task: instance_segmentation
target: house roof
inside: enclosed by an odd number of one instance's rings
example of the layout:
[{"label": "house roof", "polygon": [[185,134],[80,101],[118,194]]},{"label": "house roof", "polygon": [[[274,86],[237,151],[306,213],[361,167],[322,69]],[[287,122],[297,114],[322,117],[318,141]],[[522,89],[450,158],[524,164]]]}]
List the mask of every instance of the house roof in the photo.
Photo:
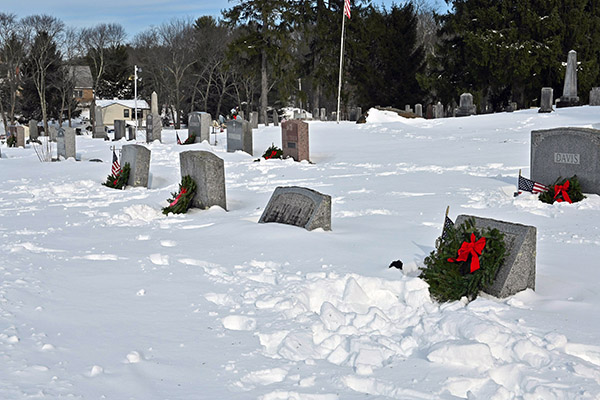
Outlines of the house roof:
[{"label": "house roof", "polygon": [[[95,100],[96,106],[99,106],[105,108],[114,104],[118,104],[128,108],[135,109],[135,100],[128,100],[114,99],[112,100]],[[137,99],[137,109],[150,109],[150,107],[145,100]]]},{"label": "house roof", "polygon": [[93,80],[90,68],[89,66],[70,66],[70,73],[75,79],[75,88],[84,88],[91,89],[93,86]]}]

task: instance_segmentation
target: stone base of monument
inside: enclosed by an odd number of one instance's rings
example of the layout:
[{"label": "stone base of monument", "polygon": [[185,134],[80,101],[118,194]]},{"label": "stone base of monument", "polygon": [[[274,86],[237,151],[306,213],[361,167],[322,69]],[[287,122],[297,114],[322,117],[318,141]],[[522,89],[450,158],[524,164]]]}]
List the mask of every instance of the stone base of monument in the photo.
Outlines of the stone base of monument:
[{"label": "stone base of monument", "polygon": [[528,288],[535,290],[536,260],[536,238],[537,228],[530,226],[467,215],[459,215],[456,220],[456,225],[460,225],[471,217],[475,219],[475,225],[477,229],[489,228],[490,229],[497,229],[504,234],[504,240],[506,248],[505,261],[498,271],[494,283],[485,292],[493,296],[500,298],[504,298],[515,294]]},{"label": "stone base of monument", "polygon": [[294,186],[290,187],[277,187],[267,205],[258,223],[265,223],[274,222],[302,227],[310,231],[319,228],[327,231],[331,230],[331,197],[307,188]]},{"label": "stone base of monument", "polygon": [[579,97],[561,97],[557,103],[556,102],[556,107],[558,108],[562,108],[579,106],[580,104]]}]

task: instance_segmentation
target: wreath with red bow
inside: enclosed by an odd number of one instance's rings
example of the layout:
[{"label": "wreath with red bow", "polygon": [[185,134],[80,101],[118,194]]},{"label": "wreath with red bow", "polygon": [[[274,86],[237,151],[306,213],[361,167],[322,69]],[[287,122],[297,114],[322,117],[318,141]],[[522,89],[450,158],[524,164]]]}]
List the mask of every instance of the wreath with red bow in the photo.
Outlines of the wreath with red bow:
[{"label": "wreath with red bow", "polygon": [[182,181],[179,186],[179,191],[176,193],[171,193],[172,198],[168,200],[169,204],[170,205],[162,209],[162,213],[166,215],[170,213],[177,214],[186,213],[191,206],[191,202],[195,195],[197,186],[194,180],[188,174],[182,178]]},{"label": "wreath with red bow", "polygon": [[282,149],[278,148],[273,143],[265,152],[262,157],[266,160],[269,159],[282,159],[283,157],[283,153]]},{"label": "wreath with red bow", "polygon": [[443,302],[459,300],[464,296],[470,301],[476,298],[479,292],[492,285],[496,277],[497,272],[504,261],[506,250],[503,233],[496,229],[487,229],[478,230],[475,226],[475,220],[471,217],[458,227],[448,227],[443,238],[438,238],[436,242],[436,249],[423,261],[427,268],[422,268],[420,277],[428,283],[431,296],[438,301]]},{"label": "wreath with red bow", "polygon": [[550,185],[548,191],[544,192],[539,195],[539,200],[545,203],[552,204],[555,202],[563,202],[574,203],[586,199],[582,192],[580,184],[576,175],[567,179],[558,178],[553,185]]}]

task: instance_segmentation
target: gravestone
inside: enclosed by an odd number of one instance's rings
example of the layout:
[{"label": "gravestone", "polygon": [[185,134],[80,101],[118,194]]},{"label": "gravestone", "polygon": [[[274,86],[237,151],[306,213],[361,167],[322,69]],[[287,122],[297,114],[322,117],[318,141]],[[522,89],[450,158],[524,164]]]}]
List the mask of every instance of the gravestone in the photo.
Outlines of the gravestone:
[{"label": "gravestone", "polygon": [[259,115],[258,112],[251,112],[250,115],[250,125],[252,129],[257,129],[258,127],[258,119]]},{"label": "gravestone", "polygon": [[151,114],[155,115],[159,115],[158,100],[157,94],[154,90],[151,95]]},{"label": "gravestone", "polygon": [[129,126],[127,127],[128,135],[128,141],[134,140],[136,139],[135,128],[134,126]]},{"label": "gravestone", "polygon": [[565,79],[563,89],[563,94],[557,104],[558,108],[566,107],[579,106],[579,98],[577,95],[577,55],[576,51],[572,50],[568,52],[567,66],[565,74]]},{"label": "gravestone", "polygon": [[327,115],[326,108],[320,108],[320,115],[319,119],[322,121],[327,121]]},{"label": "gravestone", "polygon": [[592,106],[600,106],[600,87],[594,87],[590,90],[589,99],[589,105]]},{"label": "gravestone", "polygon": [[438,119],[439,118],[444,118],[444,108],[440,101],[434,107],[434,118]]},{"label": "gravestone", "polygon": [[509,102],[507,107],[506,110],[508,112],[513,112],[517,110],[518,108],[518,106],[516,102]]},{"label": "gravestone", "polygon": [[315,120],[319,120],[320,115],[320,111],[319,108],[314,108],[313,111],[312,119]]},{"label": "gravestone", "polygon": [[327,231],[331,231],[331,196],[323,194],[311,189],[294,186],[290,187],[277,187],[270,199],[258,223],[265,223],[274,222],[302,227],[310,231],[319,228]]},{"label": "gravestone", "polygon": [[530,167],[531,179],[546,185],[552,185],[559,177],[568,178],[577,175],[582,192],[600,194],[600,130],[587,128],[563,127],[545,130],[531,131],[531,150]]},{"label": "gravestone", "polygon": [[157,140],[161,142],[162,128],[162,123],[159,116],[155,114],[148,114],[146,118],[146,142],[151,143]]},{"label": "gravestone", "polygon": [[356,121],[357,120],[362,116],[362,108],[360,107],[356,107],[357,117]]},{"label": "gravestone", "polygon": [[244,115],[245,116],[243,111],[241,110],[240,110],[237,115],[238,115],[239,118],[244,119]]},{"label": "gravestone", "polygon": [[415,107],[415,114],[419,117],[423,117],[423,113],[422,104],[416,104]]},{"label": "gravestone", "polygon": [[25,127],[21,126],[16,126],[15,129],[16,143],[16,147],[21,147],[25,148]]},{"label": "gravestone", "polygon": [[434,113],[434,109],[432,104],[428,104],[427,106],[426,113],[426,119],[431,119],[435,118]]},{"label": "gravestone", "polygon": [[102,107],[98,106],[97,105],[94,109],[94,123],[93,138],[99,138],[103,139],[107,136],[105,130],[103,122],[103,118]]},{"label": "gravestone", "polygon": [[39,132],[37,124],[39,122],[33,119],[29,121],[29,128],[30,136],[30,140],[35,141],[37,141],[39,136]]},{"label": "gravestone", "polygon": [[[484,218],[474,217],[475,221],[475,225],[477,229],[497,229],[504,234],[504,239],[506,250],[504,263],[500,266],[493,284],[488,288],[483,291],[498,298],[505,298],[515,294],[528,288],[535,290],[536,265],[536,236],[537,230],[534,226],[530,226]],[[457,225],[464,223],[467,219],[473,217],[468,215],[459,215],[456,220]]]},{"label": "gravestone", "polygon": [[214,205],[220,206],[227,211],[226,202],[225,175],[224,170],[224,161],[211,152],[203,151],[185,151],[180,153],[180,170],[182,178],[188,174],[195,182],[197,186],[196,194],[192,200],[192,207],[203,209],[207,209]]},{"label": "gravestone", "polygon": [[66,127],[62,129],[62,127],[58,129],[57,136],[57,156],[62,158],[67,159],[71,157],[76,159],[76,138],[75,129]]},{"label": "gravestone", "polygon": [[470,116],[475,114],[476,108],[473,104],[473,97],[471,93],[463,93],[460,97],[460,102],[459,107],[456,111],[456,117]]},{"label": "gravestone", "polygon": [[49,126],[48,128],[48,132],[49,140],[52,142],[56,142],[57,136],[57,128],[54,126]]},{"label": "gravestone", "polygon": [[274,126],[279,126],[279,117],[277,111],[278,110],[272,110],[272,114],[273,122]]},{"label": "gravestone", "polygon": [[116,141],[121,139],[125,137],[126,125],[126,124],[125,120],[114,120],[114,140]]},{"label": "gravestone", "polygon": [[405,104],[405,112],[409,113],[413,113],[413,111],[411,107],[409,107],[411,106],[407,104],[406,106]]},{"label": "gravestone", "polygon": [[212,121],[211,114],[204,112],[191,112],[188,117],[188,136],[194,134],[196,138],[194,143],[200,143],[206,140],[206,141],[210,143],[210,128]]},{"label": "gravestone", "polygon": [[331,116],[330,120],[333,121],[337,121],[337,112],[333,111],[331,114]]},{"label": "gravestone", "polygon": [[129,186],[148,188],[149,176],[149,172],[151,153],[149,149],[142,145],[132,144],[122,146],[121,164],[122,168],[126,163],[130,163],[130,172],[127,184]]},{"label": "gravestone", "polygon": [[545,87],[541,89],[541,96],[539,113],[549,113],[553,111],[552,104],[553,106],[553,88],[547,87]]},{"label": "gravestone", "polygon": [[356,107],[351,107],[348,112],[348,120],[353,122],[357,121],[358,117],[358,112]]},{"label": "gravestone", "polygon": [[234,152],[238,150],[241,150],[253,156],[253,138],[252,129],[249,122],[239,118],[235,120],[231,120],[227,122],[227,152]]},{"label": "gravestone", "polygon": [[290,157],[297,161],[305,160],[310,161],[309,154],[309,136],[308,123],[297,120],[290,120],[282,123],[282,145],[283,157]]}]

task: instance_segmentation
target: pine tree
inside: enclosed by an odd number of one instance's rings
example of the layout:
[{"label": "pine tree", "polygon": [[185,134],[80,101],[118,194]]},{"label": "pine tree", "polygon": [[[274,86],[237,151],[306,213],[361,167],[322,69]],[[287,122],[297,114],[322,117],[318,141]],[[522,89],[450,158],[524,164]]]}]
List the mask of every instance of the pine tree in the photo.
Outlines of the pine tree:
[{"label": "pine tree", "polygon": [[105,50],[105,59],[104,70],[102,80],[98,82],[97,93],[98,97],[107,99],[118,98],[123,99],[132,98],[133,94],[132,81],[130,80],[133,68],[129,65],[128,58],[128,50],[126,46],[122,45],[116,45]]}]

